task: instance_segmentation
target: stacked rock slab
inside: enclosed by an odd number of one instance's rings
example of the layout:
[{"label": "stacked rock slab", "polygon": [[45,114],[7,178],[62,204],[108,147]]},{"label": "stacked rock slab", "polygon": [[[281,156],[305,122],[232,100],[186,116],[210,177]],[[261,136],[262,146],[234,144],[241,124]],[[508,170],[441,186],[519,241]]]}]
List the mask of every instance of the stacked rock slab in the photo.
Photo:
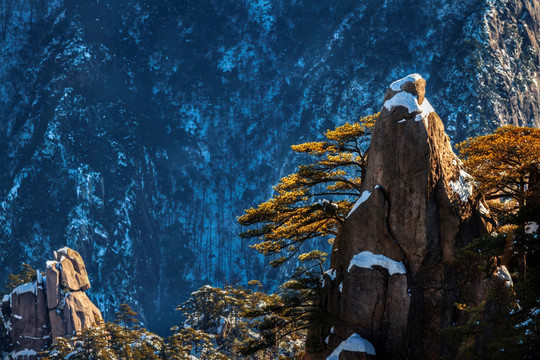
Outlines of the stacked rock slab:
[{"label": "stacked rock slab", "polygon": [[8,295],[4,296],[2,303],[2,314],[4,318],[9,341],[13,344],[13,359],[33,359],[41,349],[50,342],[50,335],[47,325],[47,313],[43,278],[38,275],[37,281],[30,283],[21,285],[16,288]]},{"label": "stacked rock slab", "polygon": [[38,270],[37,275],[37,281],[19,286],[2,300],[2,318],[6,326],[8,338],[10,342],[11,359],[37,359],[37,355],[44,347],[56,338],[72,335],[85,327],[95,324],[96,319],[102,319],[100,311],[88,298],[84,291],[90,288],[90,284],[83,260],[77,252],[67,247],[54,252],[55,261],[47,261],[46,277],[42,277]]},{"label": "stacked rock slab", "polygon": [[455,257],[456,251],[491,229],[489,211],[470,176],[465,171],[454,153],[441,121],[425,97],[425,81],[417,73],[391,84],[385,96],[384,105],[373,131],[368,163],[361,196],[345,221],[333,245],[330,270],[325,276],[324,297],[321,301],[328,311],[330,322],[312,328],[308,337],[308,359],[435,359],[452,354],[452,349],[445,348],[442,329],[458,321],[454,304],[465,297],[473,306],[486,299],[488,291],[502,281],[492,274],[479,274],[464,280],[461,274],[448,265]]}]

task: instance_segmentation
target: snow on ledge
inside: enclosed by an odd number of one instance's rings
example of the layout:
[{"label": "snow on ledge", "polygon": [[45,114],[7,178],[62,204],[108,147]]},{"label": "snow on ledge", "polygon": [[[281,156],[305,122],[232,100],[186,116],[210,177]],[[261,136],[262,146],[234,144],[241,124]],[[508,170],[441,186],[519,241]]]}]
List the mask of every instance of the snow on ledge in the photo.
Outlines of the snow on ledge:
[{"label": "snow on ledge", "polygon": [[428,125],[428,116],[435,111],[427,99],[428,98],[424,98],[423,104],[419,106],[420,111],[422,112],[415,117],[415,121],[418,122],[423,120],[426,126],[427,129]]},{"label": "snow on ledge", "polygon": [[526,234],[531,234],[535,233],[538,229],[539,228],[539,224],[536,222],[527,222],[524,229]]},{"label": "snow on ledge", "polygon": [[496,274],[497,277],[505,281],[505,285],[508,287],[509,287],[513,286],[513,282],[510,274],[508,270],[505,265],[501,265],[503,266],[498,267],[495,274]]},{"label": "snow on ledge", "polygon": [[[331,269],[327,271],[324,274],[326,274],[332,282],[335,280],[336,276],[336,271],[335,269]],[[321,279],[322,281],[323,286],[327,285],[326,284],[326,279],[323,275]]]},{"label": "snow on ledge", "polygon": [[459,195],[461,201],[466,202],[473,192],[473,177],[463,170],[460,170],[460,175],[458,181],[449,181],[449,185],[452,190]]},{"label": "snow on ledge", "polygon": [[390,89],[394,91],[401,91],[401,89],[402,85],[408,82],[414,82],[420,79],[422,79],[422,76],[416,73],[407,76],[403,78],[393,82],[390,86]]},{"label": "snow on ledge", "polygon": [[13,294],[17,294],[17,295],[28,292],[32,292],[37,293],[37,289],[36,284],[35,282],[32,282],[28,283],[20,285],[13,290],[12,293]]},{"label": "snow on ledge", "polygon": [[325,274],[329,277],[331,281],[334,281],[336,277],[336,271],[335,269],[331,269],[325,272]]},{"label": "snow on ledge", "polygon": [[347,218],[364,202],[370,197],[371,193],[371,191],[365,190],[355,203],[353,207],[349,213],[348,212]]},{"label": "snow on ledge", "polygon": [[403,106],[407,108],[409,113],[417,112],[418,113],[415,118],[415,121],[418,122],[424,120],[425,127],[428,128],[428,116],[435,111],[427,99],[426,97],[420,106],[416,96],[410,93],[403,91],[401,91],[385,102],[383,106],[388,110],[391,111],[392,108],[398,106]]},{"label": "snow on ledge", "polygon": [[372,266],[377,265],[383,267],[387,269],[390,275],[396,274],[406,274],[406,270],[404,264],[400,262],[393,260],[381,254],[374,254],[369,251],[363,251],[353,257],[348,268],[349,272],[353,266],[364,268],[372,268]]},{"label": "snow on ledge", "polygon": [[18,352],[14,352],[10,355],[15,359],[19,358],[17,357],[28,356],[36,356],[37,354],[37,352],[33,350],[29,349],[25,349]]},{"label": "snow on ledge", "polygon": [[409,113],[412,113],[416,111],[420,111],[420,105],[418,104],[416,96],[410,93],[402,91],[396,94],[391,98],[389,100],[385,101],[383,106],[390,111],[394,107],[399,106],[403,106],[407,108]]},{"label": "snow on ledge", "polygon": [[[364,202],[370,197],[371,193],[371,191],[365,190],[360,197],[355,203],[353,207],[349,213],[348,212],[347,218]],[[374,190],[379,188],[379,184],[374,187]]]},{"label": "snow on ledge", "polygon": [[2,303],[5,303],[10,301],[11,299],[10,295],[6,294],[5,294],[2,299]]},{"label": "snow on ledge", "polygon": [[326,360],[339,360],[339,357],[342,351],[361,352],[366,353],[370,355],[376,355],[375,349],[371,343],[356,333],[353,333],[348,339],[344,341],[328,356]]},{"label": "snow on ledge", "polygon": [[479,203],[479,210],[481,214],[488,216],[490,214],[489,210],[482,202],[481,200]]}]

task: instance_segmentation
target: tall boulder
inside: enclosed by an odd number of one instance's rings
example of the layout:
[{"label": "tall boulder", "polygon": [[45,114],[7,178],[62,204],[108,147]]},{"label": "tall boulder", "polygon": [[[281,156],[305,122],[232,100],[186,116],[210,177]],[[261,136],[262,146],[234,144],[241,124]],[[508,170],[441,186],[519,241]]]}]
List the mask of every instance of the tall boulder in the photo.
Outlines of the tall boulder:
[{"label": "tall boulder", "polygon": [[84,291],[90,289],[90,283],[84,262],[78,252],[69,248],[65,247],[54,252],[55,259],[57,263],[57,268],[61,269],[60,275],[61,277],[61,284],[64,290],[75,291]]},{"label": "tall boulder", "polygon": [[36,359],[39,352],[56,338],[74,335],[83,328],[95,324],[96,320],[102,319],[101,311],[89,300],[84,291],[90,288],[90,284],[83,260],[77,252],[68,248],[64,248],[55,252],[55,260],[47,262],[45,278],[41,276],[41,272],[37,270],[37,280],[31,283],[20,285],[2,299],[1,311],[9,342],[10,359],[30,360]]},{"label": "tall boulder", "polygon": [[44,283],[43,278],[38,275],[37,281],[21,285],[15,288],[10,294],[5,296],[2,302],[2,313],[5,323],[9,342],[13,345],[12,359],[34,359],[42,348],[50,342],[50,333],[47,324],[47,314]]},{"label": "tall boulder", "polygon": [[492,228],[489,211],[471,176],[467,174],[453,151],[441,120],[425,97],[425,81],[419,74],[413,74],[391,84],[386,93],[382,110],[373,132],[367,168],[361,195],[342,227],[333,245],[330,271],[326,274],[323,304],[329,314],[330,322],[312,327],[308,340],[308,359],[367,359],[371,358],[392,359],[433,359],[452,355],[454,350],[447,348],[441,330],[466,319],[459,319],[454,303],[465,298],[471,305],[477,305],[486,300],[489,290],[504,284],[504,279],[496,274],[476,273],[464,281],[463,274],[450,265],[455,258],[455,252]]}]

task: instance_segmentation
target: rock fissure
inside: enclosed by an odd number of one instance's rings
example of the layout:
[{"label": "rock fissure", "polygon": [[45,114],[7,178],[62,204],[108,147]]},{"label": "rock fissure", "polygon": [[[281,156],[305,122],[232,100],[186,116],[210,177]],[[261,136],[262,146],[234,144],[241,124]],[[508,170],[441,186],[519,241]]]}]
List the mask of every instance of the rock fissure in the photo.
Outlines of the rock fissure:
[{"label": "rock fissure", "polygon": [[388,204],[388,208],[386,214],[385,224],[386,228],[394,242],[400,249],[403,257],[402,261],[406,262],[406,255],[405,251],[401,247],[398,241],[391,228],[390,221],[389,221],[391,213],[392,207],[392,203],[390,198],[387,192],[384,187],[378,185],[377,189],[379,189],[382,193],[384,197],[385,202]]},{"label": "rock fissure", "polygon": [[437,287],[425,286],[421,288],[424,290],[428,290],[443,291],[447,291],[452,292],[460,289],[458,286],[454,287],[446,288],[448,287]]}]

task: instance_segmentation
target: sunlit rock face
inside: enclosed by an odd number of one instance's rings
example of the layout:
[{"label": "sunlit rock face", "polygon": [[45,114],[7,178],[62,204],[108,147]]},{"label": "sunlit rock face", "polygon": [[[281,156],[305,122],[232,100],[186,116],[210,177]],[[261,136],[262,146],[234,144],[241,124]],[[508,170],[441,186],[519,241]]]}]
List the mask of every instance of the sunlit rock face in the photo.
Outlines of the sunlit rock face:
[{"label": "sunlit rock face", "polygon": [[[332,248],[331,269],[324,277],[325,291],[322,303],[329,313],[329,320],[318,327],[313,328],[308,343],[313,359],[329,357],[355,334],[373,347],[373,355],[365,350],[348,350],[348,359],[381,358],[388,359],[453,357],[456,349],[448,348],[441,330],[467,321],[467,315],[456,312],[455,305],[459,300],[475,306],[487,300],[489,290],[508,291],[504,279],[496,274],[462,272],[452,263],[458,250],[479,236],[491,230],[489,211],[471,176],[466,173],[453,151],[441,120],[425,96],[426,81],[418,74],[413,74],[391,84],[386,93],[380,116],[374,128],[365,180],[362,186],[363,193],[341,228]],[[317,343],[316,339],[326,339]]]},{"label": "sunlit rock face", "polygon": [[18,286],[9,294],[4,296],[1,305],[1,319],[6,330],[6,337],[1,345],[3,350],[7,350],[13,360],[33,360],[39,358],[38,354],[48,345],[57,338],[75,335],[83,328],[93,325],[102,318],[101,312],[89,299],[84,291],[90,289],[90,282],[82,258],[78,252],[66,247],[54,252],[55,261],[47,261],[45,279],[38,269],[36,281]]},{"label": "sunlit rock face", "polygon": [[[119,303],[128,303],[141,314],[144,325],[165,335],[180,320],[173,309],[192,291],[204,284],[216,285],[258,279],[273,289],[285,276],[271,269],[237,235],[241,230],[235,220],[243,210],[269,198],[278,179],[293,170],[298,161],[290,153],[290,145],[319,138],[327,129],[378,111],[388,83],[414,71],[428,80],[427,91],[453,141],[488,131],[505,122],[531,125],[539,123],[539,1],[471,1],[339,0],[258,1],[216,0],[30,1],[14,0],[0,30],[0,276],[3,280],[24,261],[38,268],[53,250],[67,245],[82,254],[94,284],[89,294],[108,317]],[[325,251],[325,240],[313,246]]]}]

